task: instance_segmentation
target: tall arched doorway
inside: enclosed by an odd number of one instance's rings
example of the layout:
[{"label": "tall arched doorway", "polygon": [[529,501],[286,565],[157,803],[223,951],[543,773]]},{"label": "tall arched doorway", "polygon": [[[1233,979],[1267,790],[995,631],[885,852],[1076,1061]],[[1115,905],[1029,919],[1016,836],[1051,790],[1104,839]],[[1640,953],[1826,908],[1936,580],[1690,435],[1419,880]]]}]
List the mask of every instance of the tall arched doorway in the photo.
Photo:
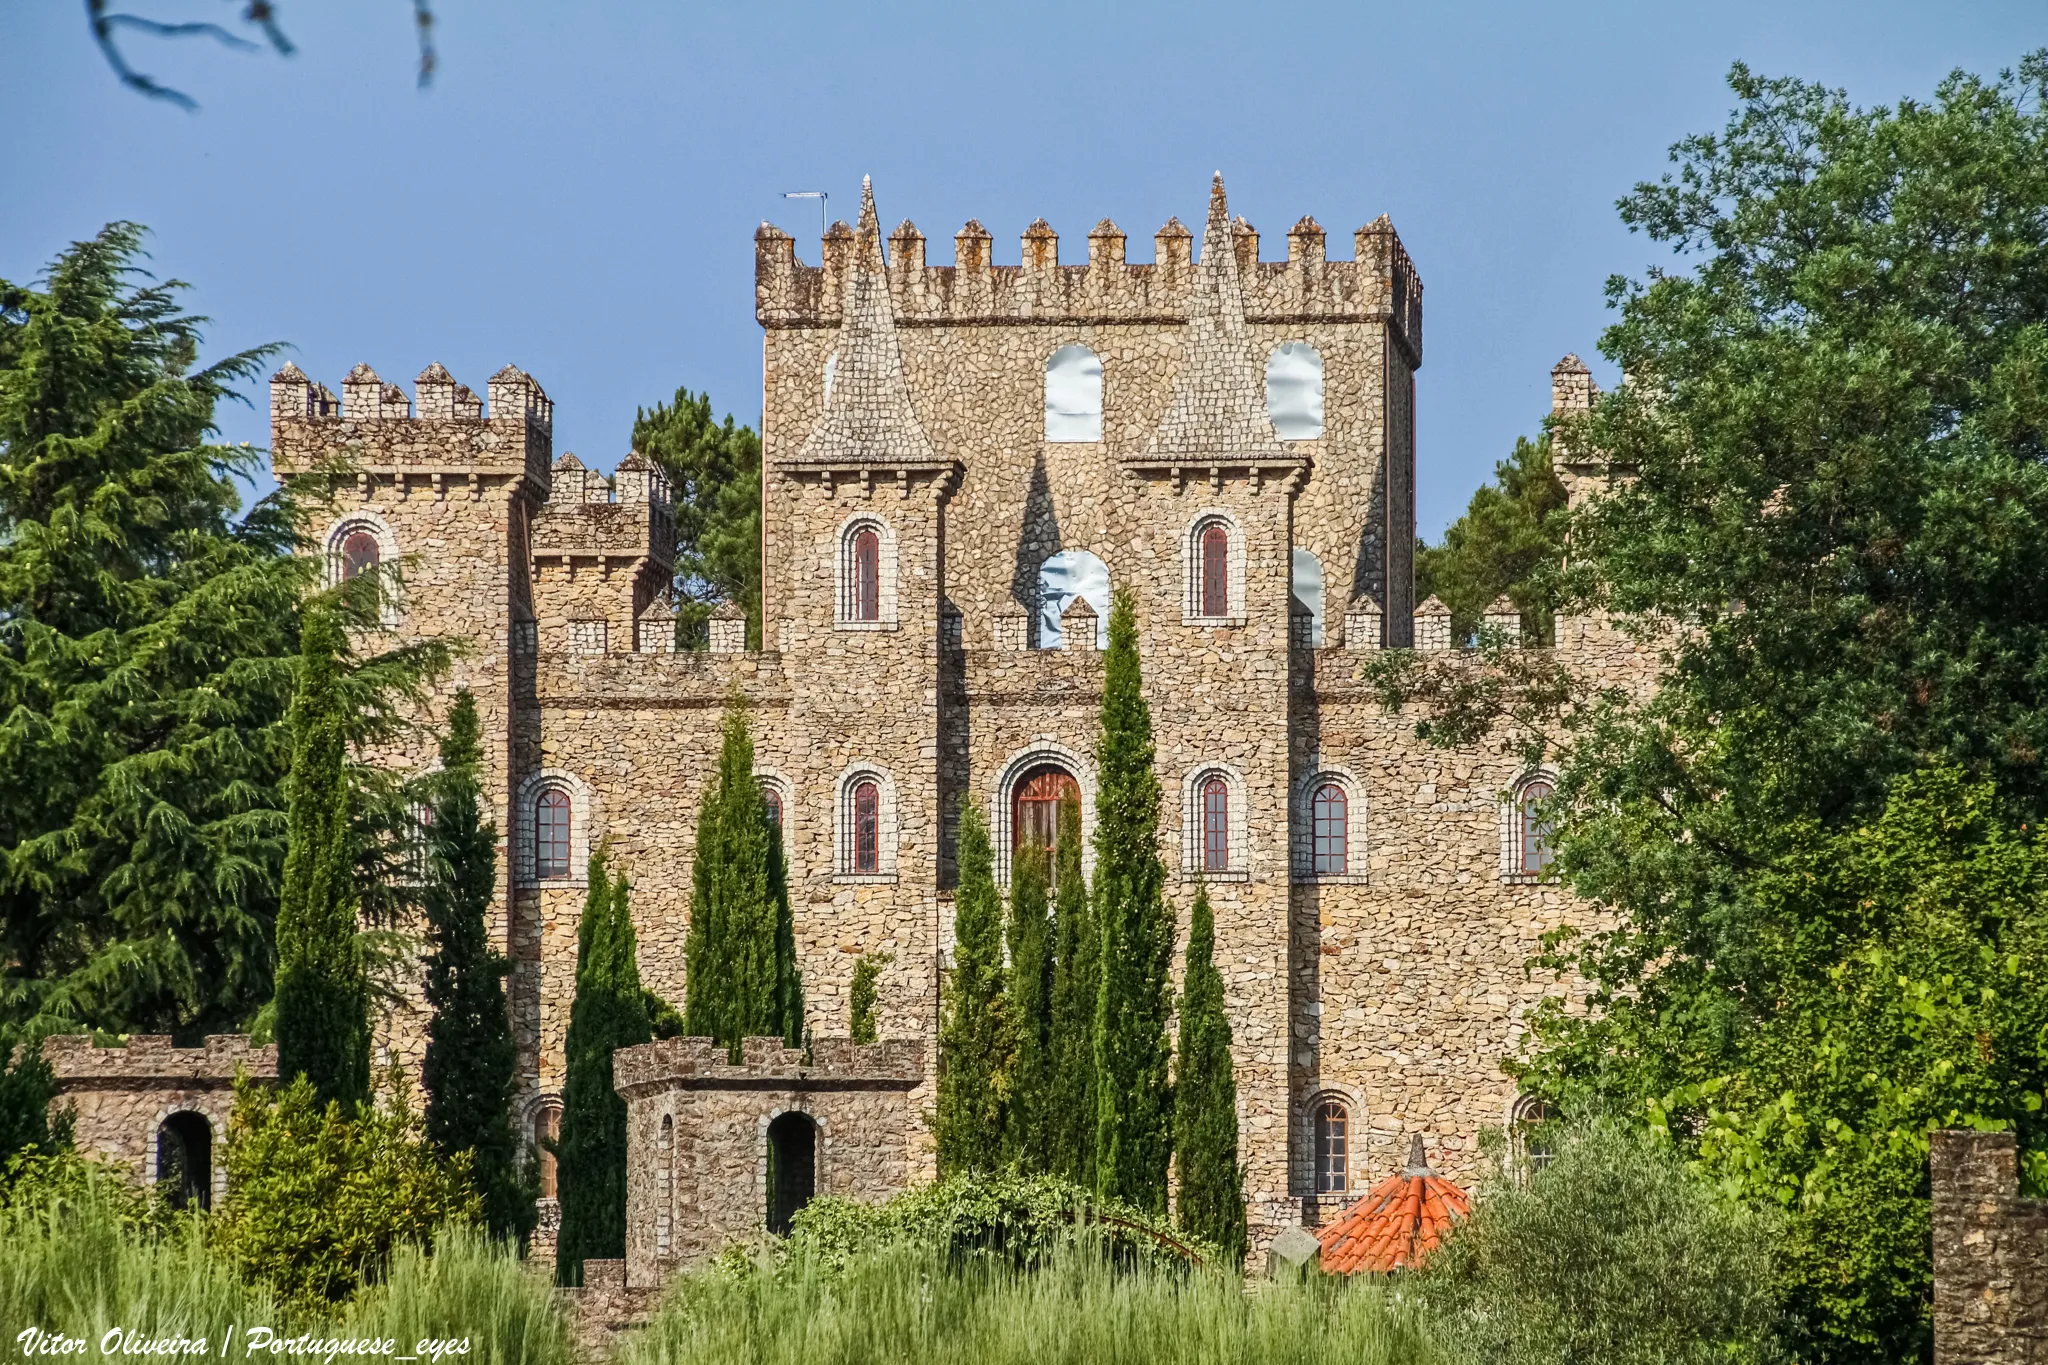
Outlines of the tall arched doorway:
[{"label": "tall arched doorway", "polygon": [[1013,860],[1026,845],[1035,844],[1053,854],[1057,850],[1060,802],[1070,795],[1078,802],[1080,798],[1079,783],[1065,769],[1053,764],[1043,764],[1032,769],[1019,778],[1014,788],[1011,817],[1011,855]]},{"label": "tall arched doorway", "polygon": [[787,1236],[793,1216],[809,1202],[815,1193],[816,1167],[816,1124],[807,1114],[787,1111],[773,1120],[768,1127],[768,1232],[778,1236]]},{"label": "tall arched doorway", "polygon": [[188,1110],[169,1115],[160,1125],[157,1136],[157,1182],[172,1208],[194,1206],[209,1209],[212,1189],[211,1126],[203,1115]]}]

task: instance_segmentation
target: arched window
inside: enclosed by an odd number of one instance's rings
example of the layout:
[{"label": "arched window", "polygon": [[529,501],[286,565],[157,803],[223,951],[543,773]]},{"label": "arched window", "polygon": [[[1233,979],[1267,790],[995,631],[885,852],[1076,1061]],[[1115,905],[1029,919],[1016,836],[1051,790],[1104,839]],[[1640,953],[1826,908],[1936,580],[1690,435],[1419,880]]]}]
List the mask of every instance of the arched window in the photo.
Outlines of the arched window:
[{"label": "arched window", "polygon": [[571,862],[571,804],[568,794],[558,787],[550,786],[542,790],[534,802],[534,876],[544,880],[561,879],[569,877]]},{"label": "arched window", "polygon": [[1314,1190],[1316,1194],[1341,1193],[1348,1190],[1348,1109],[1340,1100],[1326,1099],[1316,1105],[1313,1116],[1314,1170]]},{"label": "arched window", "polygon": [[1319,876],[1348,874],[1349,848],[1348,802],[1344,790],[1336,782],[1325,782],[1316,788],[1312,798],[1313,848],[1313,872]]},{"label": "arched window", "polygon": [[557,1158],[551,1146],[560,1136],[561,1105],[551,1102],[538,1109],[533,1116],[533,1148],[538,1168],[540,1197],[544,1199],[557,1198]]},{"label": "arched window", "polygon": [[862,779],[855,784],[851,792],[853,848],[852,869],[856,874],[876,874],[881,870],[881,794],[878,784],[871,779]]},{"label": "arched window", "polygon": [[1185,574],[1184,623],[1195,625],[1234,624],[1245,614],[1245,559],[1244,539],[1230,514],[1212,510],[1197,517],[1188,527],[1185,545]]},{"label": "arched window", "polygon": [[181,1111],[167,1116],[160,1125],[157,1136],[156,1183],[170,1207],[180,1209],[195,1205],[202,1210],[210,1208],[212,1181],[211,1126],[205,1116],[191,1111]]},{"label": "arched window", "polygon": [[377,537],[366,529],[351,530],[343,539],[340,548],[340,577],[345,581],[375,569],[381,561],[382,553]]},{"label": "arched window", "polygon": [[1080,800],[1080,788],[1075,778],[1060,767],[1048,764],[1031,771],[1016,784],[1012,805],[1011,848],[1015,850],[1034,844],[1050,853],[1056,850],[1058,838],[1058,814],[1061,801],[1069,796]]},{"label": "arched window", "polygon": [[1542,809],[1553,793],[1553,786],[1547,779],[1539,778],[1522,785],[1517,802],[1516,825],[1518,851],[1517,870],[1524,875],[1540,875],[1553,860],[1552,825]]},{"label": "arched window", "polygon": [[1227,616],[1229,611],[1229,535],[1223,526],[1213,524],[1204,529],[1201,539],[1201,615],[1214,617]]},{"label": "arched window", "polygon": [[863,527],[856,532],[852,541],[850,597],[853,619],[859,621],[878,621],[880,617],[880,537],[872,527]]},{"label": "arched window", "polygon": [[779,791],[774,787],[764,785],[762,789],[763,797],[764,814],[768,824],[780,835],[784,829],[783,799]]},{"label": "arched window", "polygon": [[1229,784],[1220,776],[1211,776],[1203,781],[1200,789],[1202,828],[1202,871],[1207,872],[1222,872],[1230,869]]},{"label": "arched window", "polygon": [[1283,440],[1307,440],[1322,437],[1324,424],[1323,379],[1323,360],[1316,348],[1306,343],[1290,342],[1279,346],[1271,353],[1266,372],[1266,392],[1268,411],[1277,435]]},{"label": "arched window", "polygon": [[1102,440],[1103,387],[1101,362],[1088,347],[1072,344],[1057,348],[1045,363],[1044,435],[1047,442],[1098,442]]}]

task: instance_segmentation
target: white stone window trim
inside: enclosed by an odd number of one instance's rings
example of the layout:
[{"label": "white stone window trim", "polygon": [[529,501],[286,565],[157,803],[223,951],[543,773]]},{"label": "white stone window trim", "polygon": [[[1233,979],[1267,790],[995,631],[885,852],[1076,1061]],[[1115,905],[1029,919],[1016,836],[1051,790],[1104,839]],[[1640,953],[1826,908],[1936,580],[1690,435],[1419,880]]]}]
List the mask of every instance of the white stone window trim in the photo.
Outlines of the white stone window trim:
[{"label": "white stone window trim", "polygon": [[160,1137],[164,1123],[171,1117],[181,1113],[192,1113],[206,1122],[209,1132],[209,1158],[210,1208],[222,1207],[227,1195],[227,1187],[224,1151],[223,1123],[191,1101],[164,1106],[158,1110],[148,1129],[144,1156],[149,1186],[153,1187],[165,1176],[160,1169]]},{"label": "white stone window trim", "polygon": [[1508,884],[1536,884],[1554,880],[1547,872],[1530,873],[1522,870],[1522,845],[1521,820],[1526,791],[1533,783],[1548,783],[1554,791],[1560,778],[1557,770],[1547,765],[1541,765],[1519,774],[1499,803],[1500,864],[1499,873],[1502,882]]},{"label": "white stone window trim", "polygon": [[379,553],[379,572],[385,589],[380,609],[381,620],[387,628],[396,627],[404,616],[400,544],[394,530],[387,521],[371,509],[361,508],[338,517],[329,525],[323,537],[323,586],[332,589],[342,582],[342,546],[347,537],[359,531],[369,532],[377,541]]},{"label": "white stone window trim", "polygon": [[[849,515],[839,528],[835,561],[835,628],[847,631],[895,631],[898,627],[898,544],[894,529],[887,520],[869,511],[863,510]],[[854,547],[855,538],[863,530],[874,530],[878,539],[877,572],[877,619],[857,620]]]},{"label": "white stone window trim", "polygon": [[[1208,761],[1195,767],[1183,780],[1181,790],[1183,827],[1181,869],[1184,880],[1202,879],[1212,883],[1249,881],[1247,790],[1242,774],[1232,765]],[[1211,777],[1221,777],[1227,790],[1227,858],[1224,870],[1209,870],[1204,867],[1205,838],[1202,788]]]},{"label": "white stone window trim", "polygon": [[[514,868],[516,884],[528,888],[566,887],[587,888],[588,862],[593,841],[593,826],[596,810],[593,791],[580,777],[564,768],[544,767],[523,778],[516,792],[513,821],[516,830]],[[540,879],[536,876],[536,842],[538,832],[534,805],[542,792],[551,787],[562,790],[570,800],[570,851],[567,877]]]},{"label": "white stone window trim", "polygon": [[[889,772],[878,764],[862,761],[847,766],[835,784],[836,837],[833,882],[843,884],[893,884],[897,879],[897,845],[898,839],[897,794]],[[854,790],[862,780],[872,780],[878,788],[879,808],[877,814],[877,871],[856,872],[856,843]]]},{"label": "white stone window trim", "polygon": [[794,883],[799,879],[798,832],[798,813],[794,782],[778,768],[767,766],[757,766],[754,775],[764,797],[772,790],[780,799],[782,812],[782,841],[788,882]]},{"label": "white stone window trim", "polygon": [[[1183,625],[1208,627],[1241,626],[1246,623],[1245,586],[1247,559],[1244,534],[1234,514],[1223,508],[1204,508],[1188,524],[1184,538],[1184,580]],[[1227,613],[1222,616],[1203,615],[1203,535],[1212,526],[1221,526],[1227,532]]]},{"label": "white stone window trim", "polygon": [[[1088,346],[1079,342],[1067,342],[1049,352],[1044,365],[1044,440],[1049,443],[1100,443],[1103,439],[1104,384],[1101,358]],[[1071,406],[1055,407],[1055,392],[1077,401]]]},{"label": "white stone window trim", "polygon": [[[1329,885],[1368,884],[1367,858],[1369,853],[1367,818],[1369,804],[1364,785],[1355,771],[1348,766],[1325,764],[1314,770],[1296,785],[1290,831],[1292,877],[1296,883]],[[1334,783],[1344,792],[1346,803],[1346,870],[1345,874],[1315,873],[1314,796],[1323,785]]]},{"label": "white stone window trim", "polygon": [[[1349,1198],[1367,1187],[1361,1182],[1361,1138],[1365,1130],[1363,1098],[1355,1088],[1338,1083],[1319,1081],[1303,1101],[1299,1110],[1291,1181],[1296,1197],[1335,1199]],[[1316,1181],[1318,1156],[1315,1129],[1315,1116],[1322,1105],[1333,1100],[1346,1108],[1346,1190],[1316,1193]]]},{"label": "white stone window trim", "polygon": [[1092,764],[1078,752],[1049,735],[1040,734],[1005,760],[990,798],[988,817],[998,887],[1008,888],[1014,854],[1011,813],[1017,786],[1025,775],[1039,767],[1049,765],[1062,767],[1075,779],[1080,791],[1084,876],[1092,880],[1094,868],[1096,774]]}]

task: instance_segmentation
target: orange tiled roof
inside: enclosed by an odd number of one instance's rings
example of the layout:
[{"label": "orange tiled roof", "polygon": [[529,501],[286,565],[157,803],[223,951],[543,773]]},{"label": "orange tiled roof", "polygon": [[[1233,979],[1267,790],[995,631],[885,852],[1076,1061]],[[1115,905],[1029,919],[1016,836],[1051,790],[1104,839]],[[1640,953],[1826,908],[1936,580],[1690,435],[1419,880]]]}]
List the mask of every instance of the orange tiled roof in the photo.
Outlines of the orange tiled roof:
[{"label": "orange tiled roof", "polygon": [[1446,1235],[1452,1223],[1470,1213],[1470,1198],[1463,1189],[1437,1175],[1428,1166],[1420,1134],[1413,1139],[1407,1168],[1375,1186],[1334,1221],[1315,1231],[1322,1248],[1319,1262],[1326,1272],[1346,1274],[1361,1272],[1384,1273],[1419,1263]]}]

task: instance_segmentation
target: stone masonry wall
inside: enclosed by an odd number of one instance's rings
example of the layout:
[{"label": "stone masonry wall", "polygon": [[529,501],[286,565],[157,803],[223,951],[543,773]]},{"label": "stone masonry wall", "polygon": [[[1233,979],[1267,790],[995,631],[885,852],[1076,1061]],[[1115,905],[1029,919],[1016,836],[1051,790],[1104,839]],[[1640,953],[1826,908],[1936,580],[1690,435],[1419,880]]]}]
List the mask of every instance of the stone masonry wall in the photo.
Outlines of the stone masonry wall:
[{"label": "stone masonry wall", "polygon": [[2048,1201],[2018,1196],[2016,1141],[2012,1134],[1940,1129],[1931,1135],[1933,1229],[1935,1365],[2029,1365],[2048,1360]]}]

